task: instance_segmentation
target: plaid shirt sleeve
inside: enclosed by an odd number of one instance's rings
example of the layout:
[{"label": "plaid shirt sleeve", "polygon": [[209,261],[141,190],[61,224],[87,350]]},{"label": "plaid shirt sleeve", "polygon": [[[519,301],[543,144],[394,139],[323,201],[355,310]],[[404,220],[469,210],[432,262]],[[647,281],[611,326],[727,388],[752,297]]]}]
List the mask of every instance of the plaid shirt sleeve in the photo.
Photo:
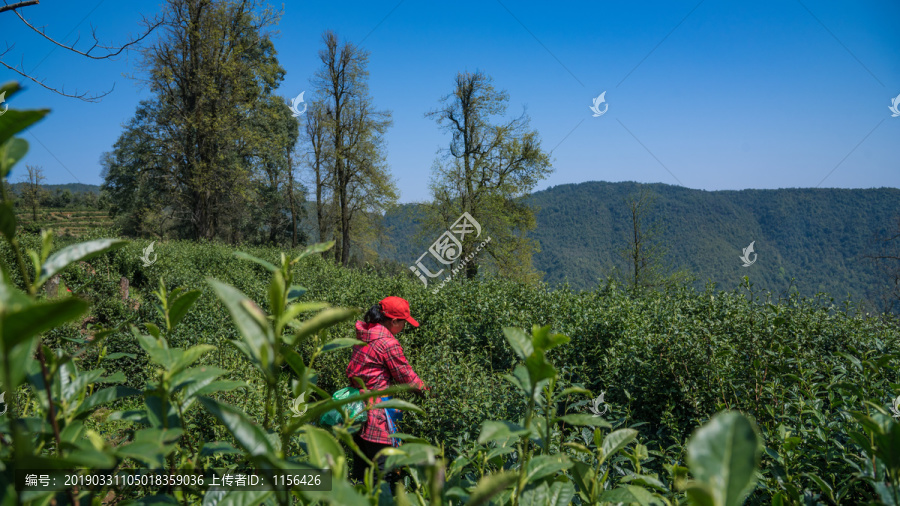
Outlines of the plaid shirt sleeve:
[{"label": "plaid shirt sleeve", "polygon": [[385,363],[395,384],[410,384],[420,389],[424,389],[425,386],[423,382],[414,371],[408,362],[398,341],[394,338],[391,343],[385,348]]}]

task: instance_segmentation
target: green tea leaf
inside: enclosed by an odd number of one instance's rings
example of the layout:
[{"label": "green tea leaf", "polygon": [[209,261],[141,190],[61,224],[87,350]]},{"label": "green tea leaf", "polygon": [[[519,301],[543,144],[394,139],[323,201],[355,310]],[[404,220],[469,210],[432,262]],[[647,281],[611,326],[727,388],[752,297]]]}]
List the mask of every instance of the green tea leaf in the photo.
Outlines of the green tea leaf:
[{"label": "green tea leaf", "polygon": [[594,484],[594,472],[592,467],[585,463],[574,459],[572,471],[573,480],[580,490],[584,495],[586,500],[589,500],[589,496],[593,482]]},{"label": "green tea leaf", "polygon": [[202,292],[198,290],[193,290],[186,293],[174,300],[169,308],[169,330],[174,329],[187,313],[190,308],[200,296]]},{"label": "green tea leaf", "polygon": [[117,448],[116,454],[121,457],[128,457],[144,463],[153,468],[162,468],[165,464],[165,457],[175,449],[175,443],[183,436],[183,431],[179,429],[146,428],[135,432],[133,442]]},{"label": "green tea leaf", "polygon": [[503,330],[505,336],[510,345],[519,358],[524,360],[533,353],[534,350],[531,337],[529,336],[521,329],[513,327],[506,327]]},{"label": "green tea leaf", "polygon": [[639,431],[632,429],[619,429],[607,435],[604,439],[601,447],[603,456],[603,460],[607,459],[614,454],[622,449],[635,439]]},{"label": "green tea leaf", "polygon": [[335,241],[325,242],[319,243],[309,246],[302,252],[298,256],[294,258],[293,262],[296,262],[305,257],[309,255],[317,253],[321,253],[328,250],[334,246]]},{"label": "green tea leaf", "polygon": [[535,385],[542,381],[556,377],[557,371],[555,367],[547,361],[543,351],[536,350],[525,359],[525,364],[528,371],[531,382]]},{"label": "green tea leaf", "polygon": [[353,338],[335,338],[325,343],[322,347],[322,352],[326,352],[333,351],[353,346],[365,346],[366,343],[357,339]]},{"label": "green tea leaf", "polygon": [[304,378],[306,371],[306,366],[302,358],[298,353],[291,349],[284,346],[281,351],[283,357],[290,367],[299,378]]},{"label": "green tea leaf", "polygon": [[303,496],[311,500],[338,506],[370,506],[369,501],[355,489],[349,481],[343,480],[333,479],[331,491],[303,491]]},{"label": "green tea leaf", "polygon": [[[686,493],[691,503],[700,506],[718,506],[709,487],[703,484],[691,483],[686,489]],[[776,499],[782,494],[780,493],[773,498],[773,505],[777,504]]]},{"label": "green tea leaf", "polygon": [[302,438],[306,445],[306,449],[311,464],[320,468],[335,468],[341,459],[345,459],[344,452],[339,443],[326,431],[320,428],[310,426],[306,426],[302,434]]},{"label": "green tea leaf", "polygon": [[582,426],[591,426],[609,428],[613,428],[606,420],[601,417],[589,414],[581,413],[576,413],[563,416],[556,419],[557,421],[561,421],[571,425]]},{"label": "green tea leaf", "polygon": [[11,307],[6,307],[2,315],[2,330],[3,348],[8,351],[18,344],[44,332],[77,318],[87,311],[89,305],[79,298],[72,297],[65,299],[39,303],[32,303],[23,307],[18,305]]},{"label": "green tea leaf", "polygon": [[8,201],[0,203],[0,232],[8,241],[12,241],[14,237],[17,224],[15,213],[13,209],[12,202]]},{"label": "green tea leaf", "polygon": [[750,420],[740,413],[731,411],[718,414],[696,432],[687,445],[687,459],[690,469],[696,480],[707,488],[711,495],[715,504],[719,506],[728,506],[741,505],[744,499],[754,488],[756,481],[756,472],[759,461],[759,439],[756,428]]},{"label": "green tea leaf", "polygon": [[572,467],[572,462],[564,455],[540,455],[531,459],[528,463],[526,474],[526,482],[530,483],[541,479],[548,476],[554,475],[558,472]]},{"label": "green tea leaf", "polygon": [[610,490],[604,491],[599,497],[602,502],[624,503],[628,504],[637,503],[641,505],[665,506],[665,502],[652,494],[651,492],[641,487],[633,485],[626,485]]},{"label": "green tea leaf", "polygon": [[303,312],[317,311],[329,307],[329,304],[320,302],[309,302],[307,303],[298,303],[288,306],[282,315],[278,319],[276,327],[280,329],[284,327],[289,321],[293,320]]},{"label": "green tea leaf", "polygon": [[482,423],[482,428],[478,440],[478,444],[485,444],[490,441],[504,441],[511,437],[524,435],[529,432],[522,427],[509,421],[495,421],[487,420]]},{"label": "green tea leaf", "polygon": [[0,145],[0,177],[6,177],[14,165],[24,157],[28,150],[29,146],[28,142],[20,138],[12,138]]},{"label": "green tea leaf", "polygon": [[528,369],[523,365],[519,363],[514,369],[512,374],[504,374],[503,377],[509,381],[527,398],[533,395],[533,386],[530,379]]},{"label": "green tea leaf", "polygon": [[[265,317],[254,303],[241,292],[235,288],[212,278],[207,278],[208,283],[212,286],[218,297],[225,305],[251,353],[249,358],[258,363],[258,367],[262,368],[261,372],[266,373],[265,369],[271,364],[270,360],[274,358],[274,349],[272,349],[274,338],[274,332],[265,322]],[[263,319],[262,325],[259,318]]]},{"label": "green tea leaf", "polygon": [[518,479],[518,473],[511,471],[504,471],[487,475],[480,479],[466,503],[467,506],[478,506],[486,503],[497,494],[516,483]]},{"label": "green tea leaf", "polygon": [[274,455],[274,448],[262,428],[250,419],[238,408],[217,401],[201,395],[198,399],[210,413],[220,420],[242,448],[252,456],[259,456],[267,454]]},{"label": "green tea leaf", "polygon": [[285,305],[285,280],[282,272],[279,270],[274,272],[270,281],[268,288],[268,298],[270,310],[273,315],[278,315],[283,312]]},{"label": "green tea leaf", "polygon": [[50,256],[41,268],[41,272],[36,286],[40,287],[53,276],[64,269],[69,265],[76,262],[90,259],[108,252],[122,247],[126,245],[127,241],[116,239],[99,239],[80,243],[65,247]]},{"label": "green tea leaf", "polygon": [[[190,385],[194,387],[194,390],[210,383],[220,376],[229,372],[228,370],[209,366],[198,367],[186,369],[175,374],[170,377],[171,392],[176,392]],[[189,397],[187,390],[184,398]]]},{"label": "green tea leaf", "polygon": [[[4,144],[14,135],[22,131],[38,121],[39,121],[51,111],[49,109],[29,110],[20,110],[8,109],[0,118],[0,145]],[[0,175],[0,177],[6,177],[11,166],[5,168],[5,172]]]},{"label": "green tea leaf", "polygon": [[590,390],[580,387],[569,387],[562,390],[559,394],[560,397],[575,393],[582,394],[589,396],[594,396]]},{"label": "green tea leaf", "polygon": [[570,504],[575,494],[575,489],[573,484],[569,482],[554,481],[550,488],[545,506],[564,506]]},{"label": "green tea leaf", "polygon": [[201,344],[192,347],[182,352],[177,349],[172,349],[173,352],[178,351],[177,358],[173,363],[165,364],[168,369],[166,373],[169,378],[182,371],[186,368],[192,365],[202,356],[207,353],[216,349],[215,345]]},{"label": "green tea leaf", "polygon": [[386,409],[391,408],[416,412],[424,414],[425,413],[423,409],[410,402],[400,399],[394,398],[389,400],[376,403],[372,407],[368,407],[366,411],[373,409]]},{"label": "green tea leaf", "polygon": [[533,348],[542,350],[543,352],[569,342],[570,338],[562,334],[549,332],[551,328],[549,325],[542,327],[535,325],[533,329]]},{"label": "green tea leaf", "polygon": [[235,252],[234,255],[239,258],[253,261],[264,267],[271,272],[275,272],[281,270],[273,264],[265,260],[255,257],[244,252]]},{"label": "green tea leaf", "polygon": [[75,413],[75,417],[79,418],[92,412],[95,407],[120,399],[133,396],[139,395],[143,392],[139,390],[120,385],[106,388],[94,393],[85,399],[78,407]]},{"label": "green tea leaf", "polygon": [[297,285],[293,285],[289,287],[289,288],[286,300],[288,303],[293,301],[298,298],[307,293],[307,289],[301,286]]},{"label": "green tea leaf", "polygon": [[346,320],[358,314],[358,309],[342,308],[331,308],[320,312],[310,319],[293,326],[295,330],[293,335],[284,337],[286,343],[290,346],[294,346],[301,340],[324,329]]}]

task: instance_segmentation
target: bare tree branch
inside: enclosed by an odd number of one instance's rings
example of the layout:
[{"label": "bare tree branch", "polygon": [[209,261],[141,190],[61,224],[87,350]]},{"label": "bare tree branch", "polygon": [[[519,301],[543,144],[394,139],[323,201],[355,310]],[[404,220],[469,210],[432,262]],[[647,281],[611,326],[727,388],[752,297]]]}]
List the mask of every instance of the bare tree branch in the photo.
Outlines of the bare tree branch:
[{"label": "bare tree branch", "polygon": [[[127,50],[132,46],[139,43],[147,37],[158,27],[164,23],[164,18],[157,17],[150,20],[142,16],[142,23],[146,28],[140,36],[133,39],[121,46],[107,46],[100,44],[93,26],[91,31],[94,44],[85,51],[76,49],[75,45],[80,41],[80,35],[72,45],[60,42],[46,34],[44,29],[36,27],[30,23],[15,9],[26,6],[38,4],[40,0],[27,0],[10,5],[4,0],[4,5],[0,7],[0,12],[13,11],[26,26],[47,40],[58,46],[75,53],[96,60],[112,58]],[[43,79],[39,79],[26,72],[22,62],[17,66],[10,65],[4,61],[0,60],[1,65],[15,72],[48,90],[66,97],[79,99],[88,102],[96,102],[113,91],[115,85],[107,92],[97,95],[91,95],[84,93],[69,94],[64,91],[64,87],[57,88],[45,84]],[[90,54],[97,48],[104,50],[105,54],[98,55]],[[7,49],[0,53],[0,57],[8,53],[14,46],[7,44]]]},{"label": "bare tree branch", "polygon": [[[133,45],[141,41],[148,36],[159,26],[164,22],[161,18],[154,19],[152,22],[148,22],[146,17],[142,18],[148,29],[141,36],[128,42],[120,47],[100,45],[99,41],[96,36],[96,30],[92,27],[92,37],[95,43],[86,51],[82,51],[75,49],[74,45],[80,40],[80,35],[77,41],[71,45],[64,44],[47,35],[45,31],[34,26],[27,21],[18,11],[14,11],[15,13],[24,24],[49,41],[60,47],[89,58],[96,59],[106,59],[116,56]],[[98,47],[105,50],[110,52],[99,56],[95,56],[89,53]]]},{"label": "bare tree branch", "polygon": [[7,11],[14,10],[22,7],[39,4],[39,0],[26,0],[14,4],[8,5],[0,6],[0,13]]},{"label": "bare tree branch", "polygon": [[64,87],[57,89],[49,86],[15,67],[9,65],[1,60],[0,59],[0,64],[9,69],[34,82],[44,88],[65,97],[74,98],[89,102],[97,102],[102,98],[109,94],[113,91],[114,86],[108,91],[100,95],[90,96],[86,93],[78,94],[69,94],[64,91]]}]

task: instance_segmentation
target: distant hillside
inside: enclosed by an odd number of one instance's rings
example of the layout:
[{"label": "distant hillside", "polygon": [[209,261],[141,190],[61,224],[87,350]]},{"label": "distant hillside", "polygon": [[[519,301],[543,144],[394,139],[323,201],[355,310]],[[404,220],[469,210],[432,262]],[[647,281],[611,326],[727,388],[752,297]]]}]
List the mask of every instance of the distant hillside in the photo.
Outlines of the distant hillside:
[{"label": "distant hillside", "polygon": [[[651,216],[664,226],[659,242],[669,250],[664,262],[670,270],[685,269],[697,276],[699,288],[707,281],[714,281],[724,290],[738,285],[745,275],[759,288],[779,292],[788,289],[792,276],[801,294],[810,295],[821,290],[842,301],[848,293],[857,298],[875,298],[883,283],[874,268],[863,256],[869,252],[873,236],[886,233],[900,215],[900,189],[890,188],[853,190],[837,189],[804,189],[705,191],[661,184],[648,185],[657,199]],[[628,273],[628,266],[618,255],[627,245],[631,223],[625,199],[638,193],[641,185],[634,183],[587,182],[553,187],[533,194],[529,200],[537,209],[537,229],[531,234],[542,246],[534,258],[535,268],[545,272],[544,280],[554,285],[568,282],[573,289],[591,289],[615,267]],[[414,205],[403,206],[385,216],[394,249],[381,254],[409,266],[428,245],[414,242],[418,227]],[[739,258],[751,241],[758,256],[755,263],[745,268]]]},{"label": "distant hillside", "polygon": [[[68,188],[72,193],[89,192],[98,195],[100,194],[100,185],[95,185],[76,183],[68,183],[66,184],[42,184],[41,187],[50,192],[54,192],[58,189],[59,191],[63,191]],[[20,194],[20,187],[25,184],[17,182],[10,185],[13,191],[18,195]]]}]

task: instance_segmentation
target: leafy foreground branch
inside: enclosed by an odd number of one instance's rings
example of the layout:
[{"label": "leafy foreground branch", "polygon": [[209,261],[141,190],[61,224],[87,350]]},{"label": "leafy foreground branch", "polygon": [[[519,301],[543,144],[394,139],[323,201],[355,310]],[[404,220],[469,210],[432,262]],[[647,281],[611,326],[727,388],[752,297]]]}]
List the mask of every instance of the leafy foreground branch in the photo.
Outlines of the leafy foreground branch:
[{"label": "leafy foreground branch", "polygon": [[[567,385],[547,356],[570,340],[546,327],[534,327],[530,334],[518,328],[504,328],[505,339],[520,361],[505,377],[514,387],[525,410],[520,420],[484,421],[476,442],[447,448],[404,434],[395,435],[406,443],[386,450],[385,472],[401,468],[409,477],[392,491],[378,466],[371,466],[362,484],[350,482],[346,450],[365,457],[351,437],[358,427],[343,409],[344,423],[327,429],[316,424],[321,414],[353,402],[405,390],[398,387],[337,400],[316,384],[315,362],[323,354],[358,344],[356,339],[341,338],[320,342],[325,330],[356,315],[358,310],[299,300],[306,290],[294,282],[294,269],[303,257],[328,250],[333,244],[312,245],[293,259],[282,254],[280,266],[239,252],[239,257],[259,263],[271,273],[266,296],[271,315],[236,288],[212,278],[206,280],[229,314],[241,338],[230,341],[262,382],[266,401],[261,425],[236,407],[219,400],[224,392],[251,388],[248,382],[222,379],[233,371],[201,364],[213,347],[202,343],[184,349],[172,346],[174,333],[202,292],[168,287],[161,281],[156,295],[162,326],[148,323],[127,328],[155,369],[141,391],[123,386],[124,373],[107,374],[106,368],[82,369],[87,350],[102,348],[105,338],[123,329],[105,329],[72,354],[43,344],[41,335],[80,318],[89,307],[79,296],[44,301],[39,295],[44,283],[74,263],[109,253],[126,242],[107,238],[72,245],[53,252],[53,235],[43,231],[39,251],[26,250],[16,237],[16,218],[5,194],[0,205],[0,231],[13,253],[14,267],[0,259],[0,379],[9,411],[0,420],[0,504],[98,504],[106,502],[197,504],[310,504],[553,505],[606,503],[740,505],[756,490],[762,451],[782,465],[783,490],[772,494],[773,504],[800,504],[808,500],[791,484],[790,463],[796,443],[786,431],[781,453],[765,445],[754,422],[739,412],[721,412],[696,431],[686,445],[687,466],[638,442],[635,428],[615,428],[599,415],[565,412],[566,400],[574,395],[592,399],[593,393],[579,385]],[[163,470],[204,470],[221,461],[247,470],[331,469],[333,490],[211,491],[205,487],[85,486],[61,492],[19,492],[14,487],[15,469],[77,468],[112,471],[135,466]],[[864,452],[852,462],[858,472],[855,479],[870,482],[883,504],[900,504],[900,425],[875,402],[864,402],[866,412],[848,411],[862,430],[848,435]],[[27,142],[12,136],[43,117],[48,111],[10,111],[0,119],[0,184],[27,151]],[[89,424],[102,406],[129,400],[133,409],[113,411],[105,422],[128,424],[125,440],[111,442]],[[196,422],[202,414],[213,418],[230,434],[230,441],[212,441]],[[838,505],[848,492],[810,474],[821,489],[824,500]],[[309,399],[300,416],[289,416],[287,395]],[[417,406],[395,398],[379,405],[420,412]],[[658,457],[666,458],[664,475],[649,471],[645,464]],[[121,353],[106,354],[103,348],[98,363],[123,358]],[[18,85],[5,85],[0,92],[16,93]],[[309,349],[308,360],[298,350]]]}]

